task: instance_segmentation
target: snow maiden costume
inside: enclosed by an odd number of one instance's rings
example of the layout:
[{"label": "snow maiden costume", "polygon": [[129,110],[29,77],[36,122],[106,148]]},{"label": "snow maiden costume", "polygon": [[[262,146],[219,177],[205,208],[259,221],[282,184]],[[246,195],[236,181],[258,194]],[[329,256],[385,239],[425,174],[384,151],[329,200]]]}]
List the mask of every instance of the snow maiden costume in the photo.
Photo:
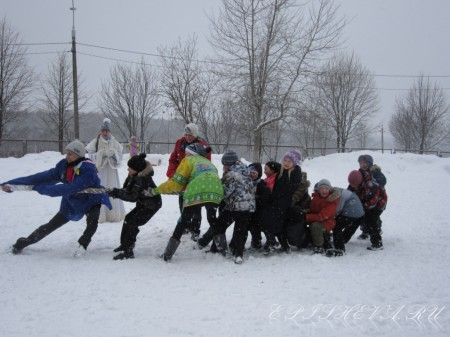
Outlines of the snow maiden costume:
[{"label": "snow maiden costume", "polygon": [[[108,188],[119,188],[121,187],[117,170],[121,163],[123,147],[110,133],[110,120],[105,118],[101,127],[101,133],[86,146],[90,158],[96,165],[101,182],[102,185]],[[108,210],[103,206],[100,212],[99,223],[108,222],[121,222],[125,216],[125,210],[123,201],[119,199],[111,200],[112,206],[112,210]]]}]

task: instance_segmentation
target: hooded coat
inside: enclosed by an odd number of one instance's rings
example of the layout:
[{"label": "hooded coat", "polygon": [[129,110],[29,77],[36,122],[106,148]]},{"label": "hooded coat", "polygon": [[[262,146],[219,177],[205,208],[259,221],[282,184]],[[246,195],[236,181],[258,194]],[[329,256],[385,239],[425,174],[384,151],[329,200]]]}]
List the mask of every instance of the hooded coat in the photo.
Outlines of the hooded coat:
[{"label": "hooded coat", "polygon": [[111,205],[107,193],[98,194],[76,193],[90,187],[97,188],[101,187],[95,164],[88,159],[82,158],[73,168],[73,175],[71,179],[67,175],[69,163],[65,158],[57,163],[54,168],[32,175],[11,180],[5,183],[13,185],[33,185],[33,189],[41,194],[53,197],[62,196],[62,198],[59,211],[69,220],[75,221],[80,220],[94,205],[103,204],[111,210]]}]

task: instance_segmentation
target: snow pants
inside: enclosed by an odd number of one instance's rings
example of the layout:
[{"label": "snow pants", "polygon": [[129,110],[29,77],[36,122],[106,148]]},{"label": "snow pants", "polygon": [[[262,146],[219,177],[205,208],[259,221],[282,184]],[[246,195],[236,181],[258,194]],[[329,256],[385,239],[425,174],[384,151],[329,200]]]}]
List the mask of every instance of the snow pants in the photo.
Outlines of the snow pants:
[{"label": "snow pants", "polygon": [[[41,240],[57,229],[61,227],[69,221],[62,213],[58,212],[49,222],[41,226],[31,233],[26,239],[25,244],[23,248],[30,245],[35,243]],[[89,210],[86,214],[86,228],[81,237],[79,238],[78,243],[86,249],[90,242],[97,229],[101,205],[99,204],[89,209]]]},{"label": "snow pants", "polygon": [[199,204],[183,208],[181,215],[181,217],[178,222],[172,235],[172,239],[173,238],[180,241],[181,237],[184,233],[185,230],[189,227],[191,223],[191,219],[197,214],[201,213],[201,208],[204,206],[207,212],[207,219],[211,227],[213,225],[216,219],[216,212],[218,205],[211,203],[205,203],[203,204]]},{"label": "snow pants", "polygon": [[136,207],[128,213],[125,217],[122,228],[120,240],[121,246],[126,250],[132,249],[134,247],[138,233],[139,233],[139,227],[146,224],[156,213],[160,208],[153,209],[141,207]]},{"label": "snow pants", "polygon": [[381,213],[384,211],[376,208],[372,208],[374,209],[366,210],[365,212],[364,221],[369,231],[371,244],[374,246],[382,245],[381,228],[379,227],[380,217]]},{"label": "snow pants", "polygon": [[[189,230],[189,231],[198,235],[200,234],[201,221],[202,221],[201,207],[191,213],[191,218],[189,219],[188,224],[185,229]],[[182,192],[179,196],[179,205],[180,213],[182,213],[183,209],[183,195]]]},{"label": "snow pants", "polygon": [[351,238],[363,221],[363,217],[359,218],[351,218],[340,215],[336,217],[336,223],[335,227],[333,231],[333,241],[335,249],[340,249],[345,251],[345,245]]}]

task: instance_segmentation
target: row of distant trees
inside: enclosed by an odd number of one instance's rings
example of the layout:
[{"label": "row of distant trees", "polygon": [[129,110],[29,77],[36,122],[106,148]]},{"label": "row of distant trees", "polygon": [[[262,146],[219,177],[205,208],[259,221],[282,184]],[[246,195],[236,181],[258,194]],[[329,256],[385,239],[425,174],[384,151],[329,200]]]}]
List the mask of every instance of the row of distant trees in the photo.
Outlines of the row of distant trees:
[{"label": "row of distant trees", "polygon": [[[260,160],[264,144],[275,144],[288,140],[294,140],[304,147],[332,145],[343,151],[350,140],[358,139],[362,146],[369,132],[369,122],[378,109],[378,98],[373,74],[362,64],[356,55],[336,52],[346,22],[338,13],[338,9],[331,0],[318,0],[301,6],[292,0],[222,0],[221,10],[211,19],[210,40],[216,56],[200,61],[197,50],[197,38],[193,36],[169,46],[159,48],[160,66],[158,70],[145,64],[143,59],[140,65],[116,64],[110,70],[109,79],[103,84],[97,101],[100,111],[111,119],[123,137],[135,135],[144,140],[150,122],[164,110],[185,121],[198,123],[207,141],[225,144],[238,141],[253,144],[253,160]],[[397,145],[407,150],[416,149],[423,151],[433,148],[449,136],[449,108],[443,90],[423,76],[418,78],[406,95],[398,98],[389,126]],[[24,46],[20,45],[19,36],[3,18],[1,23],[0,53],[0,139],[4,134],[6,126],[17,117],[33,84],[32,70],[27,66]],[[59,140],[67,136],[72,115],[72,75],[66,54],[61,54],[49,67],[48,74],[40,82],[42,91],[41,108],[45,112],[48,128],[54,128]],[[82,94],[80,106],[89,98]]]}]

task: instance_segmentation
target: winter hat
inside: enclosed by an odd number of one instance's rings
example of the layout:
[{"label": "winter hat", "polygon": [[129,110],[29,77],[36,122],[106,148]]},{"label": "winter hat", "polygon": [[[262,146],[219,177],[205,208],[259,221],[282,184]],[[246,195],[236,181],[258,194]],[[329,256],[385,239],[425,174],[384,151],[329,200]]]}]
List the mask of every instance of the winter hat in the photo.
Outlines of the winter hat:
[{"label": "winter hat", "polygon": [[236,163],[239,159],[237,153],[231,150],[224,153],[221,160],[222,164],[225,165],[230,166]]},{"label": "winter hat", "polygon": [[108,118],[104,118],[100,129],[101,130],[103,131],[104,130],[110,131],[111,130],[110,125],[111,127],[111,120]]},{"label": "winter hat", "polygon": [[145,169],[147,164],[145,160],[146,156],[145,152],[134,156],[129,159],[127,165],[132,169],[138,172],[139,172]]},{"label": "winter hat", "polygon": [[332,187],[330,181],[326,179],[321,179],[316,185],[317,190],[324,186],[328,187],[330,190]]},{"label": "winter hat", "polygon": [[269,167],[273,172],[278,173],[279,173],[279,172],[281,168],[281,164],[275,161],[270,161],[265,164],[265,165]]},{"label": "winter hat", "polygon": [[250,171],[254,171],[258,173],[258,178],[259,180],[262,176],[262,167],[261,163],[255,162],[256,163],[251,163],[248,167]]},{"label": "winter hat", "polygon": [[198,143],[193,143],[191,144],[190,144],[186,147],[185,152],[190,154],[192,155],[196,155],[196,154],[200,155],[204,157],[207,157],[207,154],[212,150],[208,147],[206,147],[202,144]]},{"label": "winter hat", "polygon": [[359,162],[363,161],[366,162],[369,167],[373,166],[373,157],[367,154],[365,155],[360,155],[358,159],[358,163]]},{"label": "winter hat", "polygon": [[350,172],[348,176],[348,181],[351,186],[358,186],[362,183],[363,179],[363,177],[360,171],[358,170],[354,170]]},{"label": "winter hat", "polygon": [[77,139],[68,144],[65,148],[66,153],[68,151],[69,151],[74,153],[80,157],[84,157],[86,152],[85,147],[85,146],[82,142]]},{"label": "winter hat", "polygon": [[283,160],[286,159],[290,159],[294,164],[295,165],[299,165],[302,159],[302,157],[300,151],[293,149],[285,153],[284,157],[283,155]]},{"label": "winter hat", "polygon": [[190,123],[186,125],[184,129],[185,134],[187,134],[191,135],[195,137],[198,137],[199,135],[199,130],[197,125],[193,123]]}]

